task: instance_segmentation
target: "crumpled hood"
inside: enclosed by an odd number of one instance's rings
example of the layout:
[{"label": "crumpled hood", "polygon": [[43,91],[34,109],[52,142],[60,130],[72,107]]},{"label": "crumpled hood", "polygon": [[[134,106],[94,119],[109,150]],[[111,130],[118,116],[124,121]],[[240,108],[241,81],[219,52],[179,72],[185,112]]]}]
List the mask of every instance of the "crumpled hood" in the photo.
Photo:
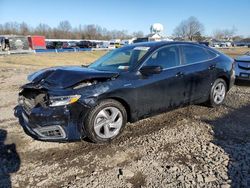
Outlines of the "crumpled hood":
[{"label": "crumpled hood", "polygon": [[41,82],[46,84],[52,87],[61,88],[65,88],[70,87],[78,83],[89,80],[96,79],[107,79],[118,76],[119,72],[102,71],[94,70],[96,69],[87,68],[79,66],[66,66],[64,67],[54,67],[40,70],[28,76],[28,80],[34,83],[40,83],[42,86]]}]

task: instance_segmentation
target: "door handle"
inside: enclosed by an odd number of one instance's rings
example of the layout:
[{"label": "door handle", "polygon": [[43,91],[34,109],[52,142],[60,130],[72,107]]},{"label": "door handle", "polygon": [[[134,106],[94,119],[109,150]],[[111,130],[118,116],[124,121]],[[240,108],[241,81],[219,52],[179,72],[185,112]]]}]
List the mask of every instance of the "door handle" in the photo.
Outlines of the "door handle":
[{"label": "door handle", "polygon": [[212,70],[215,69],[216,66],[214,65],[210,65],[208,68],[208,70]]},{"label": "door handle", "polygon": [[184,73],[182,72],[178,72],[176,75],[176,77],[183,77],[184,75]]}]

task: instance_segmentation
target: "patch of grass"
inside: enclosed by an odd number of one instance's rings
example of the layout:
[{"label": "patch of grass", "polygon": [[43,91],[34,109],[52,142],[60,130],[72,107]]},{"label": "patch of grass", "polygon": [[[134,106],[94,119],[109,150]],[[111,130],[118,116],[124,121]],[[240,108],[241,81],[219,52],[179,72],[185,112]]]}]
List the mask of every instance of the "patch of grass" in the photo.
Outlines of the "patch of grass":
[{"label": "patch of grass", "polygon": [[55,53],[35,54],[25,54],[2,56],[0,59],[0,66],[11,66],[15,67],[17,66],[21,66],[44,67],[56,66],[71,65],[87,65],[94,61],[98,58],[108,52],[106,51],[85,51],[87,52],[66,53]]},{"label": "patch of grass", "polygon": [[250,48],[243,47],[241,48],[235,48],[221,49],[217,49],[220,51],[232,57],[233,58],[238,57],[236,56],[242,55],[249,51],[250,51]]}]

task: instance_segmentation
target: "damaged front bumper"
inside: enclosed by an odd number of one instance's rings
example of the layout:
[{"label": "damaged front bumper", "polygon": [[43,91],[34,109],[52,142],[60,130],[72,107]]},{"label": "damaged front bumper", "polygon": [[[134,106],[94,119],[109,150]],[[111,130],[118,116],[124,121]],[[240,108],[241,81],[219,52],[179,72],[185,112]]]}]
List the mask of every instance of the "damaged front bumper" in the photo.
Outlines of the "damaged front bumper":
[{"label": "damaged front bumper", "polygon": [[81,95],[80,91],[76,90],[68,89],[60,89],[47,87],[47,86],[44,82],[43,85],[34,83],[29,83],[21,87],[19,94],[18,101],[19,104],[15,107],[15,115],[19,120],[19,122],[27,134],[35,139],[39,140],[50,141],[76,141],[81,139],[85,137],[84,128],[84,120],[89,111],[96,103],[95,97],[92,97],[92,93],[89,95],[88,91],[84,91],[85,95]]},{"label": "damaged front bumper", "polygon": [[81,126],[82,121],[79,121],[79,113],[74,113],[67,107],[46,108],[42,107],[33,108],[28,114],[25,109],[19,104],[15,109],[15,116],[18,117],[20,123],[26,133],[33,138],[38,140],[51,141],[69,141],[80,140],[84,135]]}]

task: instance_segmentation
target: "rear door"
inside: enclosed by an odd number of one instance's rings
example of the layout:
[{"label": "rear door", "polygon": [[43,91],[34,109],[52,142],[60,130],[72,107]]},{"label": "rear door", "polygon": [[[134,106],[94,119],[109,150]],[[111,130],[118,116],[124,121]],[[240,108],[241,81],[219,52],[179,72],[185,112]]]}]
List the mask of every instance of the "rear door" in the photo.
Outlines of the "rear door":
[{"label": "rear door", "polygon": [[208,49],[204,48],[204,47],[192,44],[188,44],[186,45],[181,45],[182,53],[182,63],[183,65],[182,70],[183,68],[185,82],[186,82],[190,83],[185,86],[185,99],[186,103],[189,103],[197,101],[204,99],[206,99],[209,94],[211,86],[212,82],[213,83],[216,72],[216,62],[215,60],[217,56],[218,55]]}]

